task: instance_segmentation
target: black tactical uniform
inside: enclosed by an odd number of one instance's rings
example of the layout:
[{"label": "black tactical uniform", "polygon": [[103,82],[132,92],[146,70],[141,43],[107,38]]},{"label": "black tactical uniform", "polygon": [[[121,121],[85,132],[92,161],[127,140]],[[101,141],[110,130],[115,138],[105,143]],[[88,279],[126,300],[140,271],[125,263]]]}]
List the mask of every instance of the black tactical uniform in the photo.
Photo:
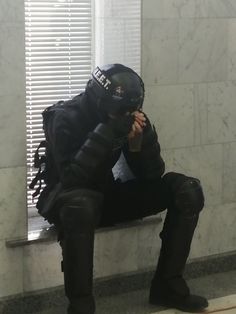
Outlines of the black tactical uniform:
[{"label": "black tactical uniform", "polygon": [[[50,126],[52,137],[52,150],[58,174],[58,184],[53,187],[52,193],[42,193],[38,205],[39,211],[56,225],[63,254],[63,266],[66,294],[70,302],[67,313],[80,314],[93,314],[95,310],[95,304],[92,291],[93,279],[93,260],[94,230],[99,227],[113,225],[119,222],[137,219],[157,213],[167,209],[167,214],[161,235],[162,243],[161,251],[156,272],[152,281],[150,293],[150,303],[171,306],[188,311],[201,310],[207,306],[207,302],[204,298],[190,295],[189,290],[182,276],[189,252],[193,234],[198,220],[199,212],[203,209],[204,199],[199,180],[182,174],[174,173],[168,173],[164,175],[165,167],[164,162],[161,157],[157,134],[147,118],[143,133],[141,150],[137,152],[130,152],[127,137],[133,125],[133,116],[126,113],[141,109],[144,95],[144,88],[141,78],[130,69],[118,64],[96,68],[84,93],[77,96],[71,101],[63,103],[60,110],[56,113]],[[114,179],[112,169],[120,156],[122,152],[134,178],[124,183]]]}]

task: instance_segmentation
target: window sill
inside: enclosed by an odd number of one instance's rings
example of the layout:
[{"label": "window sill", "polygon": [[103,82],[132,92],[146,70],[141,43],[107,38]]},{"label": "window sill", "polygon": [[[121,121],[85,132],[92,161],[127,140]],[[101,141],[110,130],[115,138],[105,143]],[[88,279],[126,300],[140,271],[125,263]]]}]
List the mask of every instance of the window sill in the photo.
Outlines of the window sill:
[{"label": "window sill", "polygon": [[[6,240],[6,246],[10,248],[28,245],[37,243],[57,241],[57,236],[55,228],[53,225],[49,225],[41,216],[37,216],[35,217],[29,218],[28,225],[29,225],[28,232],[28,236],[24,238],[10,239]],[[142,220],[137,220],[130,222],[119,224],[113,227],[100,228],[96,230],[96,233],[112,231],[113,230],[128,228],[146,225],[160,223],[162,220],[160,214],[148,217],[147,217]]]}]

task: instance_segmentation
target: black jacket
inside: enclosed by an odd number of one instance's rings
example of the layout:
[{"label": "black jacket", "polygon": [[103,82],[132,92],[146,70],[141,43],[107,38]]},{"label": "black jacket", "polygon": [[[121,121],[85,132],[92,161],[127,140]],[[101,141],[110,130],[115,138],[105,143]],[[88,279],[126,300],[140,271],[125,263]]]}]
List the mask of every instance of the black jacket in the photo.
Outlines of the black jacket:
[{"label": "black jacket", "polygon": [[[60,183],[60,189],[64,191],[82,188],[90,189],[101,192],[105,192],[107,187],[115,181],[112,172],[112,168],[118,160],[122,152],[133,175],[139,179],[156,179],[161,178],[165,170],[165,165],[163,160],[160,155],[160,147],[155,129],[151,125],[148,118],[143,133],[142,147],[140,152],[130,152],[128,146],[127,140],[116,139],[111,128],[106,122],[100,114],[94,104],[90,103],[86,94],[83,93],[66,102],[62,105],[61,109],[56,112],[50,126],[51,142],[51,150],[57,170]],[[43,193],[43,199],[47,198],[47,193]],[[41,210],[39,202],[38,207],[40,212]]]}]

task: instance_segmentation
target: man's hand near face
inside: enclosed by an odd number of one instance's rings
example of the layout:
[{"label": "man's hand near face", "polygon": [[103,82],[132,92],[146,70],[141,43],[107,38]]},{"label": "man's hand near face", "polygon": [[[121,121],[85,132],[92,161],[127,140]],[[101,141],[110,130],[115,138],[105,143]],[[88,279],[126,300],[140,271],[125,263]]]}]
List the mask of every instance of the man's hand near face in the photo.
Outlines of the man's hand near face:
[{"label": "man's hand near face", "polygon": [[136,111],[131,114],[134,115],[135,119],[132,127],[132,131],[128,134],[128,139],[130,140],[139,135],[142,134],[143,130],[143,129],[146,125],[145,121],[146,121],[145,114],[139,111]]},{"label": "man's hand near face", "polygon": [[135,111],[135,112],[131,114],[134,115],[135,120],[132,126],[132,130],[128,135],[129,146],[129,150],[132,152],[138,152],[141,150],[142,140],[143,130],[146,125],[145,121],[146,121],[145,115],[141,112],[139,111]]}]

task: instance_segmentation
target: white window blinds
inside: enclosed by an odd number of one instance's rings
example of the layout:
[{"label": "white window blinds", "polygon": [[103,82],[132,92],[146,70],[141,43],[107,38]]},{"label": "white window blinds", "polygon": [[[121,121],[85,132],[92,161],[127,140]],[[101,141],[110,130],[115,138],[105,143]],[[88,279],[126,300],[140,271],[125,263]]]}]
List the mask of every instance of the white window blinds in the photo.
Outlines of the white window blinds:
[{"label": "white window blinds", "polygon": [[[91,72],[92,64],[92,43],[92,13],[91,0],[43,0],[39,1],[35,0],[25,0],[25,40],[26,62],[26,91],[27,113],[27,184],[31,181],[35,174],[33,167],[33,158],[34,152],[39,143],[44,137],[42,129],[42,120],[41,113],[43,109],[59,100],[63,100],[71,98],[83,90]],[[32,195],[33,191],[28,189],[27,193],[28,207],[30,208],[35,207]]]}]

